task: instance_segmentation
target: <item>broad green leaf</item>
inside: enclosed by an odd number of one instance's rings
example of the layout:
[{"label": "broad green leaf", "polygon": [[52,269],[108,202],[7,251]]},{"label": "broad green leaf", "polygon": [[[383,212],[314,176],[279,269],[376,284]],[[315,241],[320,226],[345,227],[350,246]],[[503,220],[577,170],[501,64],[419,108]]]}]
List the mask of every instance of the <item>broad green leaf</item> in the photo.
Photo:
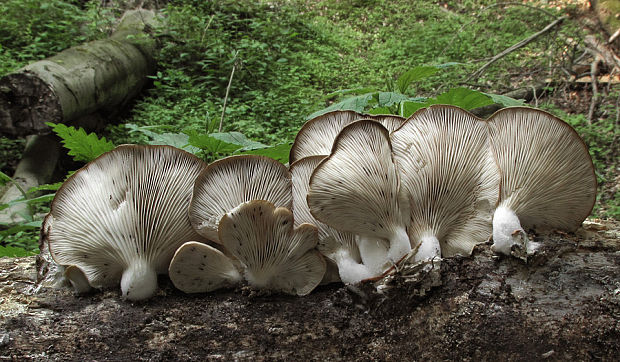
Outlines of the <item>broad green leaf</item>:
[{"label": "broad green leaf", "polygon": [[405,94],[411,83],[427,77],[437,72],[440,68],[433,66],[416,66],[403,74],[398,78],[396,82],[398,91]]},{"label": "broad green leaf", "polygon": [[523,106],[525,105],[525,101],[521,99],[517,99],[502,95],[500,95],[489,93],[483,93],[486,95],[490,97],[494,103],[496,103],[500,104],[505,107],[518,106]]},{"label": "broad green leaf", "polygon": [[401,104],[400,110],[401,116],[406,118],[410,116],[414,113],[419,109],[425,107],[429,105],[428,101],[424,102],[412,101],[406,101],[402,103]]},{"label": "broad green leaf", "polygon": [[79,161],[90,162],[102,154],[115,148],[114,144],[106,140],[105,137],[99,138],[93,133],[87,134],[83,128],[76,129],[71,126],[67,126],[63,124],[46,123],[62,140],[63,146],[69,150],[68,154],[73,156],[74,160]]},{"label": "broad green leaf", "polygon": [[490,97],[481,92],[462,87],[450,89],[450,90],[437,96],[433,101],[433,104],[445,104],[457,106],[462,108],[468,110],[489,105],[494,103]]},{"label": "broad green leaf", "polygon": [[193,131],[187,131],[188,136],[188,142],[191,146],[196,147],[206,152],[211,154],[220,153],[231,153],[241,148],[240,146],[235,144],[229,143],[211,136],[210,134],[203,134]]},{"label": "broad green leaf", "polygon": [[159,133],[151,131],[151,129],[159,128],[159,126],[138,126],[134,124],[126,124],[125,126],[133,132],[139,132],[150,138],[149,145],[166,145],[175,147],[186,151],[193,154],[199,153],[200,149],[189,144],[189,136],[184,133],[172,133],[168,132],[164,133]]},{"label": "broad green leaf", "polygon": [[28,250],[16,247],[8,246],[0,246],[0,258],[3,257],[22,257],[36,255],[37,253],[33,251]]},{"label": "broad green leaf", "polygon": [[323,97],[324,98],[332,98],[337,96],[350,95],[357,95],[371,93],[375,93],[377,90],[373,88],[365,87],[362,88],[346,89],[336,91],[328,94]]},{"label": "broad green leaf", "polygon": [[211,133],[210,136],[216,139],[232,144],[236,145],[241,146],[241,150],[251,150],[264,148],[268,146],[259,142],[252,140],[248,138],[243,134],[239,132],[227,132],[221,133],[217,132],[215,133]]},{"label": "broad green leaf", "polygon": [[397,104],[401,103],[401,102],[409,99],[409,97],[403,94],[395,92],[378,92],[378,107],[388,107]]},{"label": "broad green leaf", "polygon": [[326,108],[319,111],[315,112],[305,118],[308,120],[316,117],[331,111],[338,110],[352,110],[358,112],[363,113],[368,104],[373,100],[373,96],[377,93],[369,93],[358,96],[348,98],[340,102],[335,103]]},{"label": "broad green leaf", "polygon": [[391,114],[391,111],[389,107],[375,107],[377,108],[370,109],[367,113],[375,115],[384,114]]},{"label": "broad green leaf", "polygon": [[240,152],[242,154],[249,154],[266,156],[274,159],[284,164],[288,163],[290,150],[292,146],[292,143],[284,143],[273,146],[259,149],[251,150]]},{"label": "broad green leaf", "polygon": [[11,206],[24,203],[29,203],[27,204],[31,205],[39,203],[44,203],[51,202],[55,196],[55,194],[51,193],[53,194],[47,194],[43,195],[33,198],[28,198],[20,197],[5,204],[1,204],[0,206],[0,210],[4,209]]}]

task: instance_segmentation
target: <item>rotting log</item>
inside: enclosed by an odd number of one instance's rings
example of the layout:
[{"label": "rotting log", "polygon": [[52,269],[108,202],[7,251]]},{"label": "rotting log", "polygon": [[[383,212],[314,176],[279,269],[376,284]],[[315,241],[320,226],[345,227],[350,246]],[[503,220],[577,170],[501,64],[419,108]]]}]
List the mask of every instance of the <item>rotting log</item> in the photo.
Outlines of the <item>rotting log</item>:
[{"label": "rotting log", "polygon": [[147,34],[156,23],[155,13],[147,9],[126,11],[115,32],[108,38],[87,43],[67,49],[47,59],[30,64],[15,72],[0,78],[0,133],[10,135],[42,134],[50,131],[45,122],[70,123],[84,115],[97,111],[111,111],[126,103],[138,93],[147,80],[147,76],[153,73],[155,68],[154,56],[155,48],[154,39]]},{"label": "rotting log", "polygon": [[143,303],[132,303],[121,300],[116,289],[77,297],[67,288],[57,289],[35,284],[35,257],[0,259],[0,359],[143,360],[269,359],[366,360],[498,360],[520,361],[616,360],[620,352],[620,223],[610,222],[588,222],[574,234],[554,234],[534,237],[544,245],[527,264],[518,259],[493,255],[488,244],[477,247],[471,257],[456,257],[442,260],[437,275],[434,269],[390,277],[379,293],[371,283],[350,287],[337,284],[319,287],[308,296],[296,297],[248,293],[246,289],[187,295],[173,289],[166,277],[160,280],[161,289],[157,296]]},{"label": "rotting log", "polygon": [[[27,192],[31,188],[49,182],[55,169],[58,159],[60,151],[60,144],[54,135],[34,135],[28,137],[25,149],[12,177],[13,182],[7,183],[4,188],[0,189],[0,204],[5,204],[23,197],[23,192]],[[0,223],[9,224],[18,223],[25,220],[24,215],[32,216],[27,203],[19,203],[0,211]]]}]

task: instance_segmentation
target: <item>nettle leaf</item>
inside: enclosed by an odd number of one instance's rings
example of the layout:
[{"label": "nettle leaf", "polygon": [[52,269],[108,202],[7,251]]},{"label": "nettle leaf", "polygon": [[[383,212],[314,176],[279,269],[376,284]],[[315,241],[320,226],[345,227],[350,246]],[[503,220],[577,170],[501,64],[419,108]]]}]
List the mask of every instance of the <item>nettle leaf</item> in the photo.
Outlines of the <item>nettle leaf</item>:
[{"label": "nettle leaf", "polygon": [[524,106],[526,102],[522,99],[517,99],[502,95],[495,94],[489,93],[483,93],[486,95],[490,97],[494,103],[496,103],[500,104],[505,107],[518,106]]},{"label": "nettle leaf", "polygon": [[158,133],[150,130],[153,129],[158,128],[158,126],[138,126],[134,124],[126,124],[125,126],[133,132],[139,132],[150,138],[150,139],[147,143],[151,145],[167,145],[182,149],[193,154],[199,153],[200,149],[189,144],[189,136],[184,133],[172,133],[168,132],[164,133]]},{"label": "nettle leaf", "polygon": [[189,145],[200,149],[206,152],[211,154],[222,153],[231,153],[241,148],[238,145],[221,140],[211,136],[211,134],[203,134],[193,131],[187,131]]},{"label": "nettle leaf", "polygon": [[378,107],[388,107],[397,104],[409,99],[409,97],[403,94],[395,92],[378,92],[377,97],[378,103]]},{"label": "nettle leaf", "polygon": [[290,142],[268,147],[240,152],[240,154],[262,155],[276,160],[281,163],[286,164],[289,160],[290,150],[292,146],[292,142]]},{"label": "nettle leaf", "polygon": [[432,75],[438,71],[440,67],[432,66],[416,66],[403,74],[398,78],[396,82],[397,88],[400,93],[405,93],[410,85],[414,82]]},{"label": "nettle leaf", "polygon": [[489,105],[494,103],[492,99],[484,93],[466,88],[462,87],[458,87],[441,94],[436,97],[433,104],[445,104],[457,106],[462,108],[468,110]]},{"label": "nettle leaf", "polygon": [[376,115],[380,115],[391,114],[391,111],[389,107],[375,107],[377,108],[370,109],[367,113],[369,114]]},{"label": "nettle leaf", "polygon": [[235,145],[241,146],[241,151],[259,149],[268,147],[269,146],[248,138],[243,134],[239,132],[225,132],[223,133],[217,132],[215,133],[211,133],[210,136],[216,139]]},{"label": "nettle leaf", "polygon": [[106,140],[105,137],[100,138],[94,133],[87,134],[83,128],[76,129],[71,126],[67,126],[63,124],[46,123],[62,140],[64,147],[68,149],[68,154],[72,156],[75,161],[80,161],[89,162],[96,158],[102,154],[115,148],[114,144]]},{"label": "nettle leaf", "polygon": [[338,110],[352,110],[358,112],[363,113],[365,108],[371,103],[376,92],[374,93],[369,93],[345,99],[345,100],[333,104],[328,107],[321,110],[313,113],[305,118],[307,119],[311,119],[331,111]]},{"label": "nettle leaf", "polygon": [[400,115],[403,117],[407,118],[417,111],[417,110],[421,108],[426,107],[430,104],[426,102],[416,101],[406,101],[402,103],[401,104],[400,111]]}]

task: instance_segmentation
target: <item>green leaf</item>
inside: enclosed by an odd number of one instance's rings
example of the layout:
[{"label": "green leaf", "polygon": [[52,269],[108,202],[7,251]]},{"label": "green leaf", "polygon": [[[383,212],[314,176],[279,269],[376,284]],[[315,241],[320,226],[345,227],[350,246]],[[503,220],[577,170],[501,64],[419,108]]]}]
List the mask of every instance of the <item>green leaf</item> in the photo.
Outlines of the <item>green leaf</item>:
[{"label": "green leaf", "polygon": [[457,106],[462,108],[468,110],[492,104],[494,103],[490,97],[481,92],[462,87],[450,89],[450,90],[437,96],[433,101],[433,104],[445,104]]},{"label": "green leaf", "polygon": [[3,257],[22,257],[35,255],[37,254],[36,252],[16,247],[8,246],[0,246],[0,258]]},{"label": "green leaf", "polygon": [[284,164],[288,163],[290,151],[293,142],[289,142],[269,147],[259,149],[251,150],[240,152],[241,154],[245,154],[260,155],[269,157],[274,159]]},{"label": "green leaf", "polygon": [[409,99],[409,97],[403,94],[395,92],[378,92],[378,107],[388,107],[397,104],[401,103],[401,102]]},{"label": "green leaf", "polygon": [[374,115],[378,115],[380,114],[382,115],[387,114],[391,114],[391,111],[389,107],[375,107],[377,108],[370,109],[367,113]]},{"label": "green leaf", "polygon": [[410,116],[414,113],[419,109],[425,107],[426,107],[430,104],[428,102],[410,101],[406,101],[401,104],[400,110],[401,116],[406,118]]},{"label": "green leaf", "polygon": [[12,178],[4,173],[0,171],[0,185],[3,185],[12,180]]},{"label": "green leaf", "polygon": [[187,131],[188,137],[188,142],[191,146],[196,147],[208,153],[213,154],[218,153],[225,154],[229,154],[241,148],[239,145],[232,144],[213,137],[209,134],[202,134],[195,131],[191,131]]},{"label": "green leaf", "polygon": [[30,188],[27,192],[29,194],[35,193],[41,191],[56,191],[62,186],[63,182],[56,182],[58,183],[49,184],[45,184]]},{"label": "green leaf", "polygon": [[265,148],[269,146],[253,140],[248,138],[243,134],[239,132],[229,132],[221,133],[217,132],[215,133],[211,133],[210,136],[221,141],[226,142],[230,144],[241,146],[241,150],[251,150]]},{"label": "green leaf", "polygon": [[99,138],[93,133],[87,134],[83,128],[76,129],[71,126],[67,126],[63,124],[46,123],[62,140],[63,146],[69,150],[68,154],[73,156],[74,160],[79,161],[89,162],[106,152],[114,149],[115,145],[106,140],[105,137]]},{"label": "green leaf", "polygon": [[521,99],[515,99],[507,96],[489,93],[483,93],[486,95],[490,97],[494,103],[496,103],[500,104],[505,107],[518,106],[523,106],[525,105],[525,101]]},{"label": "green leaf", "polygon": [[440,68],[433,66],[416,66],[403,74],[398,78],[396,82],[398,91],[404,94],[412,83],[419,80],[427,77],[437,72]]},{"label": "green leaf", "polygon": [[335,103],[326,108],[319,111],[315,112],[305,118],[308,120],[316,117],[331,111],[338,110],[352,110],[358,112],[363,113],[366,107],[373,99],[377,92],[373,93],[369,93],[358,96],[348,98],[340,102]]}]

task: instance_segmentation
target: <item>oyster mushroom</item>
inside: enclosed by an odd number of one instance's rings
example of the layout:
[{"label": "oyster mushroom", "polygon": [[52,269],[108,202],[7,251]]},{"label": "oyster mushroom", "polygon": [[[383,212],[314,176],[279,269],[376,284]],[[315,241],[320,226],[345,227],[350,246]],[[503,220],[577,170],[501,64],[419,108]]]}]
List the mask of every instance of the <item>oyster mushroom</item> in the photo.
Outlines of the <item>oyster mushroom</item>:
[{"label": "oyster mushroom", "polygon": [[597,183],[591,158],[583,141],[575,131],[565,122],[546,112],[530,108],[514,107],[498,111],[489,119],[490,139],[493,153],[499,166],[501,178],[499,204],[493,217],[493,249],[498,252],[523,258],[536,249],[537,245],[529,240],[525,230],[534,229],[541,231],[556,229],[567,231],[575,231],[590,213],[595,202]]},{"label": "oyster mushroom", "polygon": [[307,201],[310,178],[315,169],[326,156],[311,156],[300,159],[289,166],[292,178],[293,204],[293,211],[295,226],[305,223],[316,225],[318,229],[319,242],[317,248],[327,259],[327,270],[324,282],[340,281],[347,283],[355,283],[374,276],[373,272],[362,262],[355,234],[336,230],[328,225],[317,220],[311,213]]},{"label": "oyster mushroom", "polygon": [[124,145],[102,155],[79,170],[66,181],[56,194],[42,228],[42,239],[47,242],[52,256],[59,265],[68,266],[67,277],[82,290],[86,288],[82,276],[95,288],[110,287],[120,283],[123,297],[132,300],[140,300],[150,298],[157,290],[157,274],[165,274],[176,249],[188,240],[202,240],[191,226],[187,212],[194,180],[206,166],[200,159],[184,151],[168,146],[148,146]]},{"label": "oyster mushroom", "polygon": [[499,174],[491,152],[487,134],[487,124],[464,110],[451,106],[439,105],[419,110],[410,117],[405,124],[391,135],[395,161],[400,172],[401,184],[409,198],[410,220],[409,234],[414,246],[417,250],[414,260],[420,260],[438,256],[469,255],[475,245],[487,241],[491,234],[492,226],[492,214],[498,198]]},{"label": "oyster mushroom", "polygon": [[319,220],[339,230],[359,235],[359,245],[362,261],[376,273],[381,273],[389,262],[396,262],[411,250],[407,229],[409,221],[408,199],[400,192],[398,173],[392,159],[391,146],[387,129],[380,124],[370,120],[361,120],[346,126],[336,138],[330,156],[324,159],[316,168],[309,182],[310,188],[307,199],[311,213]]},{"label": "oyster mushroom", "polygon": [[310,156],[329,154],[336,137],[344,127],[353,122],[362,119],[369,119],[380,123],[390,132],[399,127],[404,122],[404,118],[392,115],[368,115],[362,114],[352,111],[332,111],[316,117],[306,122],[299,131],[291,148],[289,160],[291,164],[299,159]]},{"label": "oyster mushroom", "polygon": [[292,208],[291,182],[289,171],[284,165],[268,157],[251,155],[242,156],[232,156],[213,162],[200,174],[196,180],[189,210],[189,216],[192,224],[199,233],[208,239],[219,243],[218,226],[221,218],[232,209],[245,202],[253,200],[267,200],[279,207]]},{"label": "oyster mushroom", "polygon": [[256,288],[282,292],[302,296],[308,294],[320,283],[324,275],[326,268],[325,262],[316,248],[318,238],[317,229],[314,225],[302,224],[298,227],[294,228],[292,211],[281,207],[276,208],[272,203],[262,200],[254,200],[242,204],[230,212],[223,216],[219,224],[219,238],[223,245],[238,259],[245,269],[244,275],[249,284]]}]

